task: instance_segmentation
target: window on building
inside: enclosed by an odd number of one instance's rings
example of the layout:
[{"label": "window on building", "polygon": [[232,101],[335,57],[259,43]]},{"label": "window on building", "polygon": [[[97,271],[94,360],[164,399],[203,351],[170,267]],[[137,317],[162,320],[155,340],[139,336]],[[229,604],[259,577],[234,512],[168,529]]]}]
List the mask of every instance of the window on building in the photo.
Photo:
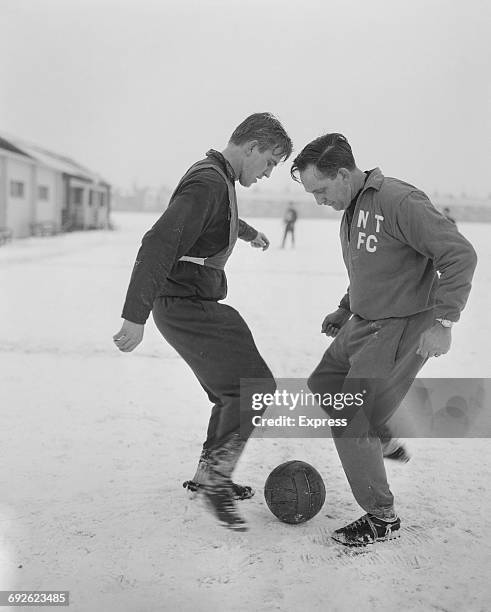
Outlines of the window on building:
[{"label": "window on building", "polygon": [[105,195],[103,192],[97,191],[91,191],[89,197],[89,203],[91,206],[93,205],[97,206],[102,207],[105,205]]},{"label": "window on building", "polygon": [[24,197],[25,190],[25,186],[24,182],[16,181],[10,181],[10,193],[11,197],[22,198]]},{"label": "window on building", "polygon": [[76,187],[72,187],[71,190],[71,200],[73,204],[78,205],[82,204],[83,200],[83,188]]},{"label": "window on building", "polygon": [[100,194],[100,198],[99,205],[100,207],[104,207],[105,205],[105,201],[106,197],[104,193],[101,192]]},{"label": "window on building", "polygon": [[38,199],[41,200],[49,200],[49,190],[48,186],[39,185],[38,188]]}]

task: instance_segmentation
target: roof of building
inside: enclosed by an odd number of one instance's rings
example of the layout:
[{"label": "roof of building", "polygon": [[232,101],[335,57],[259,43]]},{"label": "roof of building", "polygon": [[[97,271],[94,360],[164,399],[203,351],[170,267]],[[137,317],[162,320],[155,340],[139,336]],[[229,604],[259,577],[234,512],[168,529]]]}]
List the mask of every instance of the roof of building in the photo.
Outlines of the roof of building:
[{"label": "roof of building", "polygon": [[110,185],[101,175],[91,170],[72,159],[66,156],[55,153],[37,145],[10,135],[0,134],[0,149],[8,150],[18,154],[26,156],[37,161],[43,165],[68,175],[92,182],[106,185]]},{"label": "roof of building", "polygon": [[13,152],[17,154],[28,156],[27,153],[24,152],[18,148],[10,141],[0,136],[0,148],[3,149]]}]

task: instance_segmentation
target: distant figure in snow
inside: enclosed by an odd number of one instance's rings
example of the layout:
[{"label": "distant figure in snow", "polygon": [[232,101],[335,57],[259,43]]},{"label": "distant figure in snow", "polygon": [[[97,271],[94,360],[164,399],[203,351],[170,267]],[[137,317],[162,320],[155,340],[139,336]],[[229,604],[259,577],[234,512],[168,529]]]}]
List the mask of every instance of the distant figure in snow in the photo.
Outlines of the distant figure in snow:
[{"label": "distant figure in snow", "polygon": [[291,237],[291,245],[294,249],[295,243],[295,224],[298,218],[298,215],[293,202],[290,202],[288,207],[285,212],[283,217],[283,221],[285,225],[283,238],[281,248],[285,247],[287,236],[290,235]]},{"label": "distant figure in snow", "polygon": [[443,214],[446,218],[448,220],[454,224],[456,225],[456,223],[455,219],[451,216],[450,212],[451,212],[449,207],[444,207],[443,210]]}]

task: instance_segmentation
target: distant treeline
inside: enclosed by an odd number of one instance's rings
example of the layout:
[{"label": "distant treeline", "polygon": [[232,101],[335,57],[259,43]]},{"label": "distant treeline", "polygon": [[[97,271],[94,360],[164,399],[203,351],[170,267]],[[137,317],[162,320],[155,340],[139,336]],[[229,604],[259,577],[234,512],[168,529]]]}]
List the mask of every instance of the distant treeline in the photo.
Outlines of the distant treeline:
[{"label": "distant treeline", "polygon": [[[339,213],[328,207],[316,205],[313,198],[306,201],[304,199],[298,200],[287,195],[282,200],[272,199],[251,200],[245,199],[239,200],[240,212],[244,217],[282,217],[288,204],[293,203],[298,211],[299,218],[339,218]],[[433,204],[441,211],[445,208],[449,208],[449,215],[457,221],[468,222],[491,222],[491,200],[484,204],[470,203],[461,204],[456,200],[450,203],[433,199]]]},{"label": "distant treeline", "polygon": [[[293,196],[289,193],[259,194],[248,196],[239,191],[238,198],[240,214],[245,217],[267,217],[282,218],[287,206],[293,203],[298,211],[299,218],[339,218],[339,214],[328,207],[323,207],[316,205],[314,199],[306,195]],[[130,194],[124,194],[116,190],[112,194],[112,209],[116,211],[130,211],[155,212],[164,211],[168,204],[171,193],[169,189],[162,187],[156,190],[144,188],[135,190]],[[446,207],[450,209],[450,215],[457,221],[482,222],[491,222],[491,199],[485,200],[461,200],[453,198],[435,196],[431,198],[435,206],[440,210]]]}]

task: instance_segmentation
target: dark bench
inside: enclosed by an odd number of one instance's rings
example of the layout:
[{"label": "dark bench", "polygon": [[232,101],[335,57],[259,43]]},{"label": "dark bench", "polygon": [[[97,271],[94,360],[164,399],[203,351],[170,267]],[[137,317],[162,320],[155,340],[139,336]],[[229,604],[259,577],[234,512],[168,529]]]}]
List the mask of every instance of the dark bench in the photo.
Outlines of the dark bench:
[{"label": "dark bench", "polygon": [[31,223],[31,236],[51,236],[55,235],[59,233],[59,229],[56,223],[49,221],[45,221],[41,222]]},{"label": "dark bench", "polygon": [[11,241],[12,239],[12,230],[8,228],[4,227],[0,227],[0,245],[4,244]]}]

